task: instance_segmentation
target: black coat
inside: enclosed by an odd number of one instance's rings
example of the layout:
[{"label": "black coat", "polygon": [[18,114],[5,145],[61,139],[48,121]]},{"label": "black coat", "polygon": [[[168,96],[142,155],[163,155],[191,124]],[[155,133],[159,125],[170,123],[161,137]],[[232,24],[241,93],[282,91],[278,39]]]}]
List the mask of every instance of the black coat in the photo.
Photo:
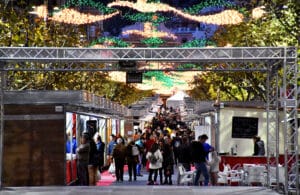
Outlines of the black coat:
[{"label": "black coat", "polygon": [[206,162],[206,157],[205,159],[206,153],[205,151],[202,143],[198,141],[192,141],[191,146],[191,151],[192,161],[196,163],[205,162]]},{"label": "black coat", "polygon": [[178,159],[179,163],[191,163],[192,161],[191,151],[190,144],[181,144],[179,148],[178,149]]}]

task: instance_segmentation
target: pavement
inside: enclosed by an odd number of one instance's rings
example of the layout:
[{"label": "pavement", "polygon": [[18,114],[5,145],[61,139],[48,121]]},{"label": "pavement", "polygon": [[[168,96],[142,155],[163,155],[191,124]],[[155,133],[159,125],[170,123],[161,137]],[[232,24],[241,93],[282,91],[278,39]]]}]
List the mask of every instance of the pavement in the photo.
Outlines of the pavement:
[{"label": "pavement", "polygon": [[80,195],[84,194],[89,195],[99,194],[104,195],[141,195],[145,194],[150,195],[185,195],[183,194],[196,195],[202,194],[209,195],[249,195],[278,195],[278,193],[270,189],[263,187],[255,187],[243,186],[239,187],[223,186],[206,187],[184,186],[178,186],[174,185],[170,186],[161,186],[157,185],[157,186],[120,185],[121,186],[58,186],[36,187],[11,187],[2,189],[0,192],[1,195]]},{"label": "pavement", "polygon": [[[242,195],[276,195],[280,194],[271,189],[267,188],[263,186],[185,186],[180,186],[176,185],[177,172],[174,173],[173,178],[173,185],[147,185],[148,174],[146,170],[142,170],[143,177],[138,176],[136,181],[128,182],[128,174],[129,173],[125,172],[123,182],[118,182],[114,181],[114,177],[108,174],[103,174],[100,181],[97,184],[97,186],[43,186],[31,187],[27,186],[21,187],[5,187],[0,190],[0,195],[80,195],[84,194],[89,195],[99,194],[104,195],[141,195],[145,194],[150,195],[185,195],[183,194],[196,195],[202,194],[209,195]],[[159,175],[158,180],[159,182]]]}]

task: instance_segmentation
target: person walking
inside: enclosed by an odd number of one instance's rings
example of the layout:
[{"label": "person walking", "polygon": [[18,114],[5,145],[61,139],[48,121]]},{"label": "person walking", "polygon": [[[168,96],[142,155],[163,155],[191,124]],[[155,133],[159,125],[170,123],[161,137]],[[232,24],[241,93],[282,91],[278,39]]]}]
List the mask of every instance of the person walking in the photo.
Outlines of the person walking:
[{"label": "person walking", "polygon": [[172,176],[174,172],[174,162],[175,164],[174,154],[173,150],[170,144],[165,142],[164,143],[162,147],[163,159],[163,167],[164,177],[165,179],[163,184],[168,185],[172,185]]},{"label": "person walking", "polygon": [[213,185],[213,186],[217,185],[218,179],[219,165],[221,161],[220,155],[219,157],[216,151],[214,151],[210,154],[212,154],[211,159],[208,163],[208,164],[210,168],[209,172],[210,174],[211,181],[211,185]]},{"label": "person walking", "polygon": [[203,143],[206,141],[205,137],[199,136],[197,141],[192,141],[191,146],[191,150],[192,160],[193,160],[196,171],[196,177],[195,175],[194,185],[198,187],[199,183],[200,175],[203,174],[204,178],[204,185],[207,186],[208,186],[209,180],[209,176],[206,164],[206,153],[204,149]]},{"label": "person walking", "polygon": [[[156,183],[158,173],[158,169],[162,167],[163,157],[161,152],[159,148],[159,144],[155,142],[156,143],[153,143],[149,151],[146,155],[146,158],[149,162],[149,172],[148,181],[148,185],[157,185],[157,181]],[[154,178],[152,178],[152,176],[154,173]]]},{"label": "person walking", "polygon": [[126,148],[126,152],[127,152],[126,156],[128,168],[129,180],[127,181],[131,182],[132,180],[132,175],[135,182],[137,178],[137,169],[136,169],[138,161],[139,161],[139,149],[137,145],[136,145],[134,141],[130,141]]},{"label": "person walking", "polygon": [[137,176],[144,176],[141,173],[142,166],[143,162],[144,152],[144,147],[145,139],[142,137],[139,138],[139,139],[135,141],[135,145],[137,145],[139,150],[138,161],[136,168]]},{"label": "person walking", "polygon": [[104,165],[104,156],[105,144],[102,140],[101,136],[98,134],[97,134],[95,139],[97,151],[97,155],[99,159],[99,163],[98,166],[100,173],[104,170],[102,169]]},{"label": "person walking", "polygon": [[174,136],[171,142],[174,155],[175,166],[176,164],[177,166],[179,155],[179,147],[181,146],[182,142],[181,136],[180,138],[178,131],[177,133],[176,131],[175,138]]},{"label": "person walking", "polygon": [[209,160],[209,153],[213,151],[214,151],[214,147],[212,147],[209,143],[205,142],[208,140],[208,136],[206,134],[202,134],[201,136],[204,141],[203,140],[203,144],[204,150],[206,154],[205,158],[206,156],[206,160]]},{"label": "person walking", "polygon": [[110,141],[107,146],[107,159],[106,166],[103,167],[104,170],[108,169],[111,163],[113,158],[112,155],[113,150],[117,143],[116,140],[116,136],[113,134],[111,134],[110,137]]},{"label": "person walking", "polygon": [[124,167],[126,158],[126,148],[123,142],[123,140],[122,138],[118,138],[117,140],[117,144],[114,148],[112,154],[113,160],[115,164],[115,169],[116,181],[119,182],[123,182],[124,171]]}]

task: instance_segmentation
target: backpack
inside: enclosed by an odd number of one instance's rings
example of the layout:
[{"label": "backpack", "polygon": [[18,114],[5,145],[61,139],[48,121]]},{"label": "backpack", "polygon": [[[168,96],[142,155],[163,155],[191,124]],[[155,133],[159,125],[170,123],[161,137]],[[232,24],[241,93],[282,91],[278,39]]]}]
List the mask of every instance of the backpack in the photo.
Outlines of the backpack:
[{"label": "backpack", "polygon": [[138,156],[139,154],[139,150],[137,146],[135,145],[133,145],[132,148],[132,155],[134,156]]},{"label": "backpack", "polygon": [[152,154],[149,156],[149,160],[151,164],[155,164],[156,163],[158,159],[157,158],[154,154]]}]

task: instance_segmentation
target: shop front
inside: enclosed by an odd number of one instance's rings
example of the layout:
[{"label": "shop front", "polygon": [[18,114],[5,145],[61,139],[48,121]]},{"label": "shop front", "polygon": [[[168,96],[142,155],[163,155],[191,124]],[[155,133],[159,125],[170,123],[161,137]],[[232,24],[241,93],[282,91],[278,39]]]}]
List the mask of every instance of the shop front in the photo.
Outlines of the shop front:
[{"label": "shop front", "polygon": [[[76,164],[76,148],[79,142],[79,137],[83,131],[87,131],[93,134],[98,133],[102,138],[105,143],[109,136],[109,121],[114,120],[114,124],[120,124],[125,112],[125,108],[121,109],[112,109],[108,106],[108,100],[83,91],[10,91],[5,93],[4,100],[4,127],[3,160],[3,173],[2,177],[4,186],[35,186],[58,185],[69,185],[74,183],[77,177]],[[113,126],[114,131],[119,132],[118,125]],[[114,103],[117,108],[122,108]]]}]

